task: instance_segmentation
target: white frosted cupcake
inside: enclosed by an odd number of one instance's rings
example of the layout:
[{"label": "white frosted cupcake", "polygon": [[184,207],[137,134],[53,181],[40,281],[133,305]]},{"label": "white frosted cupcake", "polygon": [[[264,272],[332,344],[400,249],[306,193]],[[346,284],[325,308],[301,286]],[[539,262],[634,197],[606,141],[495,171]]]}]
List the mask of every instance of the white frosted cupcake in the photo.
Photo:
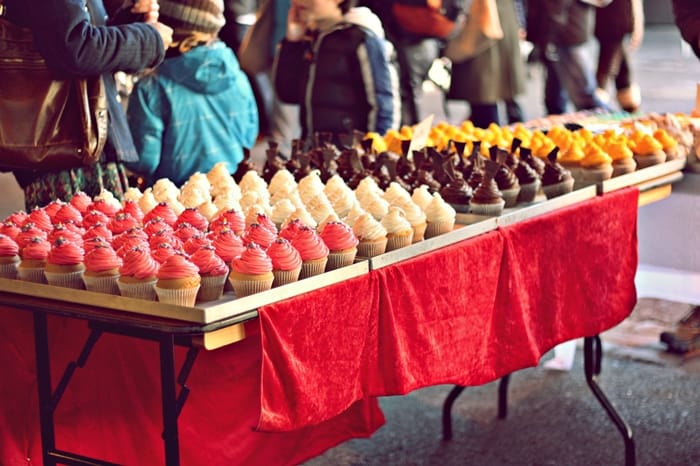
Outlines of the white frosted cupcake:
[{"label": "white frosted cupcake", "polygon": [[427,225],[425,233],[425,238],[429,238],[452,231],[454,227],[456,217],[456,213],[455,209],[443,200],[439,193],[435,193],[432,198],[431,202],[426,206],[425,210]]},{"label": "white frosted cupcake", "polygon": [[423,240],[427,225],[426,216],[422,209],[409,198],[408,199],[395,205],[403,210],[407,219],[411,225],[413,232],[412,242],[415,243]]},{"label": "white frosted cupcake", "polygon": [[402,187],[399,183],[395,182],[391,182],[389,186],[386,190],[384,194],[384,199],[391,204],[402,204],[406,202],[411,201],[411,196],[407,190]]},{"label": "white frosted cupcake", "polygon": [[381,254],[385,252],[387,244],[387,230],[370,214],[365,212],[356,219],[352,227],[353,232],[359,241],[357,254],[361,257],[373,257]]},{"label": "white frosted cupcake", "polygon": [[410,223],[407,219],[404,211],[399,207],[394,206],[390,208],[386,216],[382,219],[381,223],[387,232],[387,244],[386,251],[390,251],[404,247],[412,244],[413,236],[413,229]]},{"label": "white frosted cupcake", "polygon": [[430,193],[427,185],[422,185],[414,189],[411,197],[414,203],[418,205],[424,212],[428,205],[433,199]]}]

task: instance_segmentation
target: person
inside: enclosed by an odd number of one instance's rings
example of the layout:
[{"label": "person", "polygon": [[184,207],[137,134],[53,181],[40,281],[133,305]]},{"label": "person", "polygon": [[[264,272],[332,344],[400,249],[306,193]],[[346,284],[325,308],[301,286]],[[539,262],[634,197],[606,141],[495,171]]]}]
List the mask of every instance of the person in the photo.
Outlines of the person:
[{"label": "person", "polygon": [[[380,20],[368,8],[357,8],[351,21],[343,18],[355,4],[354,0],[292,0],[288,15],[287,32],[278,49],[275,60],[274,87],[283,102],[300,104],[301,138],[310,143],[317,132],[330,133],[337,144],[341,135],[357,131],[385,133],[389,129],[398,127],[399,108],[397,83],[387,54],[390,44],[384,40]],[[362,27],[354,22],[362,22]]]},{"label": "person", "polygon": [[102,76],[107,96],[109,121],[107,141],[99,162],[90,166],[58,171],[17,171],[13,173],[24,193],[26,207],[43,206],[56,199],[67,201],[77,192],[82,191],[91,196],[97,195],[104,189],[108,190],[119,199],[128,185],[124,163],[138,160],[138,155],[131,136],[123,109],[119,103],[113,73],[120,70],[130,73],[159,65],[172,40],[172,29],[158,21],[159,6],[157,0],[139,0],[122,5],[111,18],[107,18],[105,6],[101,0],[67,0],[48,2],[40,0],[4,0],[8,20],[32,30],[35,46],[50,68],[63,76]]},{"label": "person", "polygon": [[674,21],[679,30],[683,39],[689,44],[696,56],[700,59],[700,4],[695,0],[673,0],[672,4],[674,16]]},{"label": "person", "polygon": [[578,0],[527,0],[527,38],[534,46],[543,63],[545,72],[545,106],[548,114],[566,114],[569,98],[577,110],[601,109],[609,112],[609,107],[596,92],[597,88],[593,69],[592,58],[587,48],[592,32],[593,6]]},{"label": "person", "polygon": [[230,48],[235,52],[238,50],[247,31],[255,22],[255,14],[259,6],[258,0],[224,0],[224,13],[225,23],[219,33],[219,38]]},{"label": "person", "polygon": [[624,41],[626,36],[630,36],[629,49],[635,49],[641,44],[644,25],[643,8],[640,0],[614,0],[607,5],[596,8],[594,35],[599,43],[599,49],[596,76],[597,85],[604,97],[610,80],[614,79],[617,100],[621,108],[626,111],[632,113],[638,110],[641,104],[641,96],[639,86],[633,81],[631,64]]},{"label": "person", "polygon": [[233,51],[216,37],[224,22],[222,0],[160,0],[160,20],[174,28],[173,45],[162,64],[137,82],[130,98],[127,113],[129,123],[140,158],[138,162],[127,164],[130,169],[145,177],[147,187],[159,178],[167,178],[177,185],[181,185],[195,172],[207,173],[217,162],[225,162],[230,173],[234,173],[244,154],[244,150],[254,147],[258,132],[258,114],[254,95],[247,77],[241,70]]},{"label": "person", "polygon": [[487,128],[491,123],[500,124],[499,111],[499,101],[504,103],[509,124],[523,120],[522,111],[515,98],[525,91],[525,65],[520,53],[520,25],[514,0],[496,0],[495,2],[503,35],[502,39],[494,41],[488,49],[471,58],[461,62],[452,64],[452,78],[447,98],[451,100],[466,100],[470,107],[470,119],[476,127]]}]

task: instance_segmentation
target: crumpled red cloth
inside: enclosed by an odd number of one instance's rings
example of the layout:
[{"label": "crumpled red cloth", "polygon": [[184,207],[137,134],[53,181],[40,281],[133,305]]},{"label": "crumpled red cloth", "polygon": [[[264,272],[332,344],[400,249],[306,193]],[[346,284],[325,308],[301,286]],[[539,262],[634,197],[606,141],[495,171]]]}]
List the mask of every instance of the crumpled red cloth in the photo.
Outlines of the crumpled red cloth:
[{"label": "crumpled red cloth", "polygon": [[[352,437],[368,437],[385,422],[375,398],[366,398],[352,404],[340,414],[315,426],[310,426],[288,433],[265,433],[254,431],[260,414],[260,389],[261,341],[257,324],[247,325],[248,336],[244,341],[213,351],[200,351],[187,383],[191,391],[179,419],[181,465],[287,465],[298,464]],[[58,448],[124,465],[164,465],[158,343],[112,334],[103,334],[94,348],[85,367],[77,370],[59,406],[56,416],[56,439]],[[1,465],[42,465],[31,312],[0,307],[0,460]],[[54,388],[67,363],[76,359],[88,334],[86,322],[50,315],[49,327],[52,373]],[[180,367],[185,355],[185,348],[176,348],[176,368]]]},{"label": "crumpled red cloth", "polygon": [[365,277],[259,309],[263,340],[263,371],[260,430],[288,431],[332,417],[360,398],[402,394],[426,386],[447,383],[463,385],[483,384],[520,369],[535,366],[543,354],[557,344],[573,338],[594,335],[617,324],[631,312],[636,301],[634,280],[637,264],[637,189],[631,188],[601,196],[374,271]]}]

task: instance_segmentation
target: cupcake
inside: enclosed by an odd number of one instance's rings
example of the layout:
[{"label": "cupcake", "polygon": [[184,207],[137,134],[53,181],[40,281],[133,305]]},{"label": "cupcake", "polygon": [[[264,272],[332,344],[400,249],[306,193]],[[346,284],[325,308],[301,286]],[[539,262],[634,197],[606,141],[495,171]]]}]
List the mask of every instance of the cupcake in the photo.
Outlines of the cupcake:
[{"label": "cupcake", "polygon": [[465,182],[463,178],[455,176],[447,183],[442,186],[440,190],[440,194],[443,199],[457,211],[465,213],[469,211],[469,202],[473,193],[471,187]]},{"label": "cupcake", "polygon": [[267,253],[271,260],[272,264],[272,271],[274,276],[273,287],[281,286],[298,280],[302,266],[302,260],[298,251],[293,247],[289,241],[283,238],[277,238],[268,249]]},{"label": "cupcake", "polygon": [[176,253],[167,258],[159,267],[157,275],[157,281],[154,288],[159,302],[169,304],[192,307],[195,303],[198,292],[201,286],[201,280],[198,267],[189,260],[184,254]]},{"label": "cupcake", "polygon": [[206,231],[208,227],[209,223],[206,217],[199,212],[196,208],[187,208],[178,216],[177,220],[176,225],[186,223],[197,229],[201,231]]},{"label": "cupcake", "polygon": [[244,244],[254,242],[260,245],[263,249],[267,249],[275,240],[277,236],[276,231],[274,232],[267,227],[256,223],[251,223],[246,229],[242,239]]},{"label": "cupcake", "polygon": [[663,150],[662,144],[648,134],[644,134],[639,137],[630,143],[638,169],[642,169],[647,167],[665,162],[666,158],[666,154]]},{"label": "cupcake", "polygon": [[519,181],[512,169],[502,162],[495,174],[494,180],[495,180],[504,202],[504,206],[506,208],[515,206],[521,189]]},{"label": "cupcake", "polygon": [[176,249],[169,243],[162,242],[158,244],[151,247],[151,254],[154,259],[160,264],[165,263],[169,257],[178,253],[178,250]]},{"label": "cupcake", "polygon": [[0,226],[0,233],[8,236],[14,240],[16,240],[21,231],[21,228],[11,221],[5,220]]},{"label": "cupcake", "polygon": [[172,227],[176,224],[178,217],[175,212],[168,204],[164,202],[160,202],[151,210],[145,215],[143,221],[145,225],[152,219],[156,218],[160,218],[166,223]]},{"label": "cupcake", "polygon": [[410,199],[391,205],[399,207],[404,211],[407,220],[409,221],[413,230],[413,237],[412,242],[415,243],[423,240],[424,238],[425,231],[427,227],[426,215],[422,209]]},{"label": "cupcake", "polygon": [[197,294],[196,302],[202,302],[213,301],[221,298],[224,290],[224,286],[229,273],[229,269],[225,262],[217,255],[214,246],[203,246],[191,255],[190,260],[198,267],[201,280],[201,286]]},{"label": "cupcake", "polygon": [[332,221],[327,223],[320,234],[323,241],[329,249],[328,260],[326,267],[326,271],[334,270],[341,267],[352,264],[357,254],[357,246],[359,242],[352,229],[346,224],[339,221]]},{"label": "cupcake", "polygon": [[602,148],[593,142],[590,142],[586,148],[585,155],[580,163],[581,167],[581,178],[584,185],[588,185],[601,182],[611,178],[613,171],[612,158],[602,150]]},{"label": "cupcake", "polygon": [[117,235],[129,230],[130,229],[138,227],[139,223],[132,215],[125,212],[122,212],[115,215],[109,222],[107,226],[114,235]]},{"label": "cupcake", "polygon": [[141,208],[137,202],[133,200],[125,200],[123,206],[121,213],[125,213],[128,214],[135,219],[138,225],[141,225],[143,222],[144,214]]},{"label": "cupcake", "polygon": [[233,209],[229,209],[216,216],[212,221],[210,225],[210,231],[217,231],[220,226],[224,226],[234,232],[238,235],[242,235],[245,229],[245,219],[243,215],[240,211]]},{"label": "cupcake", "polygon": [[92,202],[91,197],[82,191],[77,191],[71,198],[69,202],[72,206],[78,210],[81,214],[85,214],[88,210],[89,207]]},{"label": "cupcake", "polygon": [[174,229],[173,233],[183,244],[191,237],[197,234],[201,233],[201,230],[188,223],[184,222],[182,223],[178,223]]},{"label": "cupcake", "polygon": [[156,301],[157,297],[154,288],[156,282],[159,265],[152,257],[149,250],[145,247],[135,247],[126,252],[123,258],[123,263],[119,270],[120,276],[117,282],[120,292],[122,296],[154,301]]},{"label": "cupcake", "polygon": [[673,160],[687,157],[687,151],[685,147],[679,144],[679,142],[670,135],[669,132],[662,128],[659,128],[654,131],[653,136],[661,145],[663,150],[666,154],[666,160]]},{"label": "cupcake", "polygon": [[239,298],[263,291],[271,289],[274,279],[271,259],[261,247],[255,243],[250,243],[246,247],[242,254],[232,261],[229,280],[237,297]]},{"label": "cupcake", "polygon": [[53,225],[49,216],[44,209],[34,208],[29,214],[25,222],[31,222],[36,227],[44,231],[49,232],[53,229]]},{"label": "cupcake", "polygon": [[82,277],[86,290],[116,295],[120,294],[117,282],[122,261],[117,255],[110,245],[104,245],[96,246],[86,253],[84,261],[85,269]]},{"label": "cupcake", "polygon": [[425,210],[427,225],[425,233],[425,239],[430,238],[453,230],[456,218],[456,210],[441,198],[440,194],[435,193],[432,200],[427,206]]},{"label": "cupcake", "polygon": [[633,172],[637,166],[632,150],[629,148],[625,139],[620,138],[612,141],[608,141],[605,148],[606,148],[608,154],[612,159],[613,172],[611,177],[614,177]]},{"label": "cupcake", "polygon": [[183,244],[182,248],[187,254],[191,255],[195,252],[202,247],[207,246],[213,246],[212,240],[208,238],[205,234],[200,233],[191,237]]},{"label": "cupcake", "polygon": [[0,277],[13,279],[17,278],[17,267],[20,262],[19,248],[16,242],[8,236],[0,234]]},{"label": "cupcake", "polygon": [[291,244],[300,254],[302,261],[302,266],[299,279],[310,277],[323,273],[326,269],[327,259],[329,253],[329,249],[315,230],[309,227],[302,227],[291,242]]},{"label": "cupcake", "polygon": [[51,247],[50,243],[43,237],[39,236],[35,236],[34,238],[30,239],[21,251],[21,259],[17,271],[19,279],[25,281],[37,283],[47,283],[44,273],[47,257]]},{"label": "cupcake", "polygon": [[[518,162],[514,172],[518,179],[521,188],[517,200],[518,203],[528,203],[533,202],[541,186],[541,182],[538,174],[530,165],[521,158]],[[521,148],[521,154],[525,149],[526,148]]]},{"label": "cupcake", "polygon": [[505,205],[503,198],[496,182],[494,178],[495,174],[499,167],[497,163],[490,160],[485,160],[486,166],[484,174],[481,181],[475,190],[470,203],[470,212],[477,215],[496,216],[501,214]]},{"label": "cupcake", "polygon": [[384,253],[387,245],[387,231],[379,222],[375,220],[371,214],[365,212],[359,215],[355,221],[352,228],[355,235],[359,241],[357,255],[363,257],[373,257]]},{"label": "cupcake", "polygon": [[231,229],[225,229],[219,231],[217,234],[213,236],[212,242],[217,254],[225,263],[230,264],[232,260],[241,255],[245,251],[245,247],[240,237],[235,234]]},{"label": "cupcake", "polygon": [[388,214],[381,220],[381,225],[387,230],[387,242],[386,251],[392,251],[412,244],[413,236],[413,228],[407,219],[403,210],[399,207],[390,207]]},{"label": "cupcake", "polygon": [[85,267],[83,263],[84,257],[84,251],[79,245],[64,238],[59,238],[52,244],[48,255],[44,273],[47,281],[49,285],[59,286],[76,289],[84,289],[82,277]]},{"label": "cupcake", "polygon": [[570,172],[561,166],[557,161],[558,148],[554,148],[547,156],[547,163],[542,178],[542,188],[547,198],[550,199],[571,192],[574,184],[574,179]]}]

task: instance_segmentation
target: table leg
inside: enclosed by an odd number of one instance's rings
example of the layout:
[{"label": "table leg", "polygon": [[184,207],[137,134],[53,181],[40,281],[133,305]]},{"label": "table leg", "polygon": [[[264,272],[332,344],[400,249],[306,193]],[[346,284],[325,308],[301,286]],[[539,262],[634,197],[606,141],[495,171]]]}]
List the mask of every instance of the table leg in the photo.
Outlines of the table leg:
[{"label": "table leg", "polygon": [[612,404],[607,398],[596,381],[601,371],[602,349],[600,337],[596,336],[584,338],[584,370],[587,383],[594,395],[605,410],[622,435],[625,445],[625,466],[632,466],[636,465],[635,444],[631,428],[616,410]]},{"label": "table leg", "polygon": [[42,448],[43,465],[52,466],[56,464],[55,460],[51,457],[50,452],[55,451],[54,410],[53,411],[50,365],[50,357],[48,337],[47,317],[44,312],[33,312],[36,366],[39,401],[39,412]]},{"label": "table leg", "polygon": [[179,450],[178,415],[178,406],[176,392],[176,386],[174,356],[174,349],[175,343],[173,334],[165,334],[159,339],[160,349],[161,383],[162,399],[163,435],[165,450],[166,466],[176,466],[180,465]]}]

